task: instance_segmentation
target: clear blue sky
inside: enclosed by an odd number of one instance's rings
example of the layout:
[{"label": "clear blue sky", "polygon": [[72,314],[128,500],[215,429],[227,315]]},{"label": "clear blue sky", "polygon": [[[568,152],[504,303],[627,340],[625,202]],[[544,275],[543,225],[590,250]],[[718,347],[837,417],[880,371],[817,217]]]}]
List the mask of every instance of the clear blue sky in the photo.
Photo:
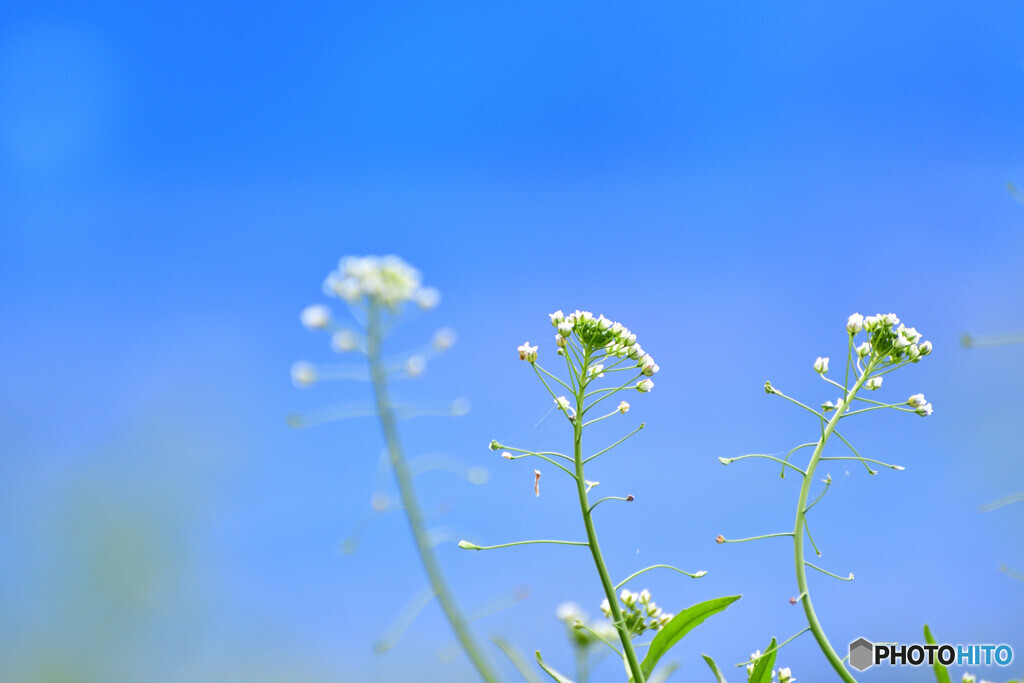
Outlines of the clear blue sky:
[{"label": "clear blue sky", "polygon": [[[299,326],[298,310],[320,300],[320,281],[344,254],[397,253],[419,267],[444,296],[440,309],[408,323],[395,350],[451,324],[461,342],[403,395],[471,398],[473,411],[456,422],[421,419],[404,426],[411,453],[441,451],[492,471],[484,487],[437,473],[423,479],[429,505],[451,508],[439,527],[485,542],[579,534],[570,492],[550,471],[536,500],[529,465],[500,461],[484,447],[492,437],[554,448],[568,437],[544,418],[550,399],[514,355],[518,343],[550,339],[549,311],[585,307],[630,325],[661,366],[656,388],[627,417],[650,427],[597,469],[603,486],[638,497],[630,508],[604,510],[598,530],[615,574],[662,562],[710,572],[701,582],[652,573],[646,585],[671,610],[717,595],[744,593],[744,600],[691,635],[678,652],[688,680],[706,680],[700,651],[730,663],[802,628],[787,544],[715,546],[716,533],[743,537],[791,526],[797,484],[754,460],[722,468],[718,456],[782,451],[814,437],[815,423],[761,390],[765,379],[812,404],[836,397],[810,370],[816,355],[842,355],[847,315],[894,311],[936,344],[932,358],[887,379],[882,394],[895,399],[922,390],[936,408],[932,418],[870,413],[848,429],[866,456],[903,463],[905,473],[831,470],[836,483],[812,522],[828,568],[858,576],[851,585],[812,576],[819,613],[832,639],[919,640],[923,622],[952,642],[1010,642],[1024,662],[1024,586],[996,570],[1001,561],[1024,569],[1024,504],[980,515],[978,505],[1024,489],[1018,390],[1024,376],[1024,346],[963,351],[960,334],[1023,330],[1024,207],[1004,190],[1007,180],[1024,185],[1024,9],[1012,3],[714,5],[574,3],[255,4],[34,2],[6,4],[0,18],[0,678],[32,679],[69,672],[96,680],[399,680],[471,680],[466,661],[440,662],[451,641],[436,608],[427,608],[391,653],[378,658],[371,646],[424,583],[401,518],[387,515],[369,527],[355,556],[339,552],[373,493],[381,439],[370,419],[290,431],[285,415],[366,395],[363,385],[330,384],[299,392],[287,378],[294,359],[330,360],[328,345]],[[553,611],[565,599],[596,612],[601,593],[586,558],[570,549],[516,548],[501,554],[461,554],[450,542],[439,549],[466,605],[481,605],[526,586],[530,597],[474,624],[568,669],[572,659]],[[780,661],[805,681],[829,680],[822,657],[807,637],[786,648]],[[869,671],[863,681],[928,680],[927,672]]]}]

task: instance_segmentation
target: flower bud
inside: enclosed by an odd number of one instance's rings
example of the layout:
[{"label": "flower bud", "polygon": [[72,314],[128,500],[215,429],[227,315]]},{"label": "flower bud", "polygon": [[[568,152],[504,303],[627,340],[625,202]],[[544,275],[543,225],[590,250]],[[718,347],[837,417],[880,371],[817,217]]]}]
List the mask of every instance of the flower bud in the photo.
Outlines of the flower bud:
[{"label": "flower bud", "polygon": [[315,366],[307,362],[300,361],[293,364],[291,370],[291,375],[293,383],[298,387],[306,387],[310,386],[316,382],[318,378],[318,374]]},{"label": "flower bud", "polygon": [[565,338],[560,334],[556,333],[555,337],[555,341],[556,345],[560,350],[565,347],[567,343]]},{"label": "flower bud", "polygon": [[649,377],[658,372],[660,368],[648,354],[640,362],[641,373],[645,376]]},{"label": "flower bud", "polygon": [[569,402],[565,396],[560,396],[555,399],[555,403],[557,407],[561,410],[566,411],[570,410],[571,407]]},{"label": "flower bud", "polygon": [[881,387],[883,378],[881,377],[871,377],[866,381],[864,385],[866,389],[872,390],[876,390]]},{"label": "flower bud", "polygon": [[494,450],[495,451],[501,449],[502,447],[497,440],[492,440],[489,445],[490,450]]},{"label": "flower bud", "polygon": [[309,329],[325,329],[329,326],[331,319],[330,311],[326,306],[320,305],[313,305],[305,308],[300,315],[300,319],[303,325]]},{"label": "flower bud", "polygon": [[427,287],[416,290],[413,296],[416,303],[422,310],[429,310],[436,307],[440,302],[441,295],[437,289],[430,287]]},{"label": "flower bud", "polygon": [[613,322],[602,315],[597,319],[598,326],[600,330],[605,331],[612,327]]},{"label": "flower bud", "polygon": [[422,374],[425,370],[426,360],[422,355],[414,355],[407,360],[403,368],[409,377],[416,377]]},{"label": "flower bud", "polygon": [[828,370],[829,358],[818,357],[814,363],[813,368],[817,373],[821,374],[825,374]]},{"label": "flower bud", "polygon": [[926,399],[922,393],[917,394],[913,395],[908,399],[907,404],[915,408],[923,406],[927,403]]},{"label": "flower bud", "polygon": [[639,382],[636,386],[637,390],[642,393],[647,393],[653,389],[654,383],[649,379],[644,379]]},{"label": "flower bud", "polygon": [[924,341],[919,345],[919,349],[921,356],[929,355],[932,351],[933,347],[931,341]]},{"label": "flower bud", "polygon": [[872,348],[870,342],[864,342],[856,347],[856,352],[859,358],[863,358],[870,355]]},{"label": "flower bud", "polygon": [[725,539],[723,535],[720,535],[716,536],[715,540],[717,544],[721,544],[725,543]]},{"label": "flower bud", "polygon": [[432,339],[432,346],[435,351],[442,352],[452,347],[456,343],[457,336],[454,330],[446,327],[438,330],[434,335]]},{"label": "flower bud", "polygon": [[520,360],[525,360],[534,363],[537,359],[537,346],[530,346],[528,341],[517,348]]},{"label": "flower bud", "polygon": [[930,403],[926,403],[916,408],[915,412],[919,415],[923,417],[930,416],[933,411],[932,405]]},{"label": "flower bud", "polygon": [[458,544],[459,549],[474,550],[479,550],[480,546],[472,543],[466,540],[461,540]]},{"label": "flower bud", "polygon": [[856,313],[849,316],[846,328],[849,334],[853,335],[861,331],[864,327],[864,316],[858,313]]},{"label": "flower bud", "polygon": [[350,352],[358,348],[358,339],[356,335],[353,331],[346,329],[342,329],[333,333],[331,339],[331,345],[333,350],[340,353]]},{"label": "flower bud", "polygon": [[630,408],[630,404],[625,401],[621,401],[618,407],[618,411],[623,414],[627,413]]},{"label": "flower bud", "polygon": [[565,316],[561,310],[559,310],[549,315],[551,322],[552,326],[558,327],[565,320]]},{"label": "flower bud", "polygon": [[501,457],[505,459],[510,460],[514,459],[514,457],[510,452],[506,451],[505,451],[501,453]]},{"label": "flower bud", "polygon": [[575,326],[571,323],[567,321],[557,324],[558,333],[564,337],[569,337],[572,333]]}]

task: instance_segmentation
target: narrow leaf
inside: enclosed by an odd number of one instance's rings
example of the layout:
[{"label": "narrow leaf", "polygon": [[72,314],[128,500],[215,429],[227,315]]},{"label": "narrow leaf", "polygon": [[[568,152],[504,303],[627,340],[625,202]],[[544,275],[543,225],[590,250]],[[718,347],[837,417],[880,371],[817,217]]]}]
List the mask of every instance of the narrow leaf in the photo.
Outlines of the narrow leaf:
[{"label": "narrow leaf", "polygon": [[535,653],[537,661],[541,668],[553,679],[559,683],[573,683],[572,681],[547,665],[543,661],[540,652],[536,651]]},{"label": "narrow leaf", "polygon": [[690,607],[677,614],[667,625],[660,629],[651,644],[647,654],[641,664],[641,669],[645,678],[649,677],[660,659],[670,649],[690,631],[711,616],[722,611],[742,596],[729,596],[709,600]]},{"label": "narrow leaf", "polygon": [[765,651],[767,653],[757,660],[751,673],[748,679],[748,683],[772,683],[772,671],[776,659],[777,651],[776,639],[772,638],[771,643]]},{"label": "narrow leaf", "polygon": [[[937,683],[951,683],[950,675],[946,667],[936,658],[933,661],[933,667],[935,674]],[[937,644],[927,624],[924,627],[924,633],[927,644],[933,645]]]},{"label": "narrow leaf", "polygon": [[726,683],[724,677],[716,663],[710,656],[706,655],[702,655],[703,659],[708,665],[711,669],[714,674],[716,679],[716,683]]}]

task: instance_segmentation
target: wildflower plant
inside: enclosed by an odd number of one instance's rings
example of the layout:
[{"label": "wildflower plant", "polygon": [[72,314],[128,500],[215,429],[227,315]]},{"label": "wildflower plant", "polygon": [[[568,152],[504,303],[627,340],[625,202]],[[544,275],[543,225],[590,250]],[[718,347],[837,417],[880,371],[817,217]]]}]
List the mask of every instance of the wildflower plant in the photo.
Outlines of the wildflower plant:
[{"label": "wildflower plant", "polygon": [[445,462],[433,465],[406,460],[397,425],[402,418],[425,414],[460,415],[466,411],[465,403],[458,401],[438,407],[399,406],[392,402],[389,386],[393,380],[415,378],[422,374],[429,358],[451,347],[455,340],[454,333],[448,329],[437,331],[428,347],[387,359],[383,351],[385,339],[399,321],[406,307],[413,304],[424,310],[435,308],[441,297],[437,290],[422,286],[420,272],[396,256],[374,257],[345,257],[323,283],[324,294],[344,301],[361,329],[350,329],[337,326],[329,308],[320,304],[307,307],[300,315],[301,323],[310,330],[329,333],[331,348],[337,353],[361,355],[367,362],[358,366],[318,366],[308,362],[296,362],[292,368],[293,383],[299,387],[307,387],[324,380],[340,379],[369,381],[373,389],[373,405],[351,404],[318,414],[289,418],[293,426],[301,427],[335,419],[362,416],[377,416],[385,439],[386,458],[398,487],[401,504],[393,507],[384,495],[375,495],[371,504],[376,512],[398,508],[404,511],[429,585],[398,620],[402,628],[431,598],[436,598],[459,644],[482,679],[489,682],[499,680],[475,640],[447,582],[434,550],[435,540],[428,528],[415,483],[417,473],[436,467],[461,472],[474,484],[486,480],[486,472],[476,467],[464,471]]},{"label": "wildflower plant", "polygon": [[[629,413],[629,402],[621,400],[616,404],[614,398],[622,392],[650,393],[654,387],[653,377],[659,370],[657,363],[637,342],[637,336],[620,323],[579,309],[568,316],[559,311],[549,315],[554,330],[555,353],[565,361],[567,380],[540,366],[538,346],[526,342],[517,348],[519,360],[528,363],[545,388],[572,435],[571,455],[551,451],[537,452],[518,448],[491,441],[490,448],[509,460],[536,458],[550,464],[575,482],[585,540],[532,540],[484,546],[462,541],[460,547],[470,550],[486,550],[538,543],[585,547],[589,549],[605,599],[603,609],[614,627],[619,643],[618,648],[610,639],[600,638],[621,657],[632,680],[636,683],[652,680],[652,673],[662,656],[687,633],[710,616],[725,609],[740,596],[723,597],[695,605],[674,616],[664,614],[650,599],[649,593],[618,592],[639,575],[656,568],[667,568],[698,579],[706,572],[689,572],[667,565],[652,565],[614,583],[598,541],[594,516],[596,509],[604,503],[634,501],[633,495],[608,495],[591,502],[591,491],[598,483],[587,479],[584,467],[643,429],[643,422],[613,444],[584,456],[584,430],[599,421],[620,418]],[[642,662],[633,641],[648,632],[655,633]],[[544,663],[537,651],[538,664],[556,681],[569,680]],[[535,470],[535,493],[539,495],[539,471]],[[654,677],[663,679],[667,670],[664,666]],[[596,413],[603,406],[611,408],[606,414]]]},{"label": "wildflower plant", "polygon": [[[764,385],[766,393],[784,398],[815,416],[821,432],[816,440],[796,446],[781,459],[773,455],[754,454],[718,459],[725,465],[748,458],[768,459],[781,465],[781,476],[785,477],[788,468],[801,476],[794,530],[740,539],[728,539],[721,535],[715,539],[719,543],[743,542],[778,537],[789,537],[793,540],[798,597],[791,601],[802,604],[809,626],[782,643],[779,648],[809,630],[833,668],[842,680],[851,683],[855,680],[827,638],[813,606],[807,574],[808,568],[837,580],[853,581],[853,573],[843,577],[806,560],[805,536],[819,557],[820,552],[812,537],[808,523],[808,514],[822,499],[832,483],[828,475],[822,480],[823,486],[813,500],[809,502],[818,466],[825,461],[858,460],[872,476],[878,472],[871,465],[902,471],[904,467],[863,457],[838,430],[841,421],[871,411],[888,409],[925,417],[932,414],[932,406],[920,393],[894,404],[863,397],[861,391],[875,391],[881,388],[884,376],[918,362],[932,352],[932,343],[923,340],[917,329],[905,327],[894,314],[867,316],[852,314],[846,324],[848,345],[843,384],[828,377],[829,359],[820,357],[813,363],[813,369],[821,379],[840,391],[839,397],[813,408],[782,393],[769,382]],[[825,447],[834,435],[848,448],[852,455],[825,456]],[[813,449],[809,462],[802,468],[790,461],[793,454],[807,448]],[[866,339],[858,344],[858,337],[863,333]]]}]

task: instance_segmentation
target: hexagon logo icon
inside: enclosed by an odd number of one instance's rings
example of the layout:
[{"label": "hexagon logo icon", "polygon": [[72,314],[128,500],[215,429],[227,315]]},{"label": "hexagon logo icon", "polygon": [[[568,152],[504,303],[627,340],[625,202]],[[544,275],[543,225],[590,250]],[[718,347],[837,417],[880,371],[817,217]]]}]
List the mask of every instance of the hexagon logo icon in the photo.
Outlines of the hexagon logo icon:
[{"label": "hexagon logo icon", "polygon": [[850,643],[849,648],[849,661],[851,666],[859,671],[863,671],[870,667],[874,664],[873,657],[874,645],[863,637]]}]

